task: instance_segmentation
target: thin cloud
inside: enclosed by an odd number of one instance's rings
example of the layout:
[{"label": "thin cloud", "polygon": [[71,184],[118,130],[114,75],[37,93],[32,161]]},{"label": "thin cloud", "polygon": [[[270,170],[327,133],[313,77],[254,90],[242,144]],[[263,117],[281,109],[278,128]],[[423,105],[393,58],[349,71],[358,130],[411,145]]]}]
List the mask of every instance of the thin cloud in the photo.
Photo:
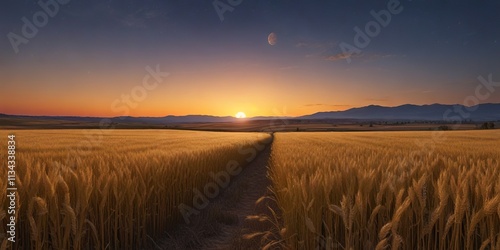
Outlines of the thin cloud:
[{"label": "thin cloud", "polygon": [[297,49],[298,48],[302,48],[307,47],[307,43],[303,42],[300,42],[296,44]]},{"label": "thin cloud", "polygon": [[345,60],[349,58],[352,60],[357,59],[363,60],[361,61],[363,62],[367,62],[377,60],[388,59],[386,58],[396,57],[396,55],[388,54],[382,55],[384,54],[377,54],[357,53],[350,53],[352,54],[346,53],[339,53],[337,54],[331,55],[325,57],[325,60],[330,61],[334,61]]},{"label": "thin cloud", "polygon": [[129,14],[119,13],[120,12],[115,12],[114,19],[116,20],[122,24],[129,27],[140,28],[146,28],[149,26],[148,25],[147,21],[161,16],[164,14],[156,10],[147,10],[146,8],[142,8],[133,13]]},{"label": "thin cloud", "polygon": [[341,53],[337,53],[339,54],[332,55],[325,57],[325,60],[330,61],[334,61],[345,60],[349,58],[353,59],[361,56],[360,54],[353,54]]},{"label": "thin cloud", "polygon": [[112,1],[108,1],[92,5],[91,8],[86,9],[82,10],[73,11],[63,10],[68,14],[75,17],[80,18],[92,19],[100,17],[106,17],[124,26],[134,28],[147,28],[149,25],[151,20],[165,15],[167,13],[146,7],[144,7],[132,12],[121,10],[115,7]]},{"label": "thin cloud", "polygon": [[295,47],[300,48],[316,49],[327,50],[332,48],[336,46],[338,44],[334,42],[308,42],[302,41],[297,43],[296,43]]},{"label": "thin cloud", "polygon": [[377,60],[383,60],[385,59],[398,57],[398,55],[388,54],[367,54],[362,57],[362,58],[364,62],[372,61]]},{"label": "thin cloud", "polygon": [[306,58],[321,58],[337,45],[337,43],[335,42],[317,42],[301,41],[297,43],[296,43],[295,47],[304,51],[308,54],[305,55]]},{"label": "thin cloud", "polygon": [[145,22],[144,23],[144,19],[138,18],[132,15],[128,15],[128,16],[117,18],[114,19],[123,25],[128,27],[141,28],[146,28],[147,26]]}]

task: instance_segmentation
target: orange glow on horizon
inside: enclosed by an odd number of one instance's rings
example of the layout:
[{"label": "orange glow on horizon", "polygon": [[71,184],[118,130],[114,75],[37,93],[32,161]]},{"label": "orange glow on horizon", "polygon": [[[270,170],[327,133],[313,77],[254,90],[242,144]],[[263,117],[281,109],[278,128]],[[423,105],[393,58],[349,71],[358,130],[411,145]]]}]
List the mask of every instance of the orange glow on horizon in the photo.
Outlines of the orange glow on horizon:
[{"label": "orange glow on horizon", "polygon": [[[0,113],[20,115],[81,116],[110,117],[122,116],[151,117],[194,115],[231,116],[243,110],[247,117],[264,116],[298,116],[327,111],[337,111],[374,104],[388,106],[394,106],[408,103],[425,104],[434,102],[447,103],[454,103],[454,98],[460,98],[460,94],[435,95],[440,100],[428,99],[429,94],[419,92],[402,94],[396,90],[380,87],[375,84],[359,87],[364,82],[375,82],[374,71],[368,71],[364,74],[353,75],[333,71],[321,74],[314,74],[309,70],[284,70],[273,65],[245,62],[240,62],[230,66],[220,64],[208,65],[203,69],[173,69],[172,73],[153,89],[140,91],[143,78],[147,73],[143,67],[93,71],[82,71],[78,68],[60,69],[48,66],[41,66],[27,75],[22,67],[9,69],[3,78],[6,83],[0,94]],[[383,98],[374,98],[374,96],[383,96]]]}]

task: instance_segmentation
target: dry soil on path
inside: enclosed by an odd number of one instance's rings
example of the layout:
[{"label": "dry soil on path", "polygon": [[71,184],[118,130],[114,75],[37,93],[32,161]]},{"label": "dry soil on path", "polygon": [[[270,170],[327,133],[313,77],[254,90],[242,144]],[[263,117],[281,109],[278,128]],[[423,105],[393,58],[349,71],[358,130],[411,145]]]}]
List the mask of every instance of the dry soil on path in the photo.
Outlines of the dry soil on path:
[{"label": "dry soil on path", "polygon": [[181,225],[164,240],[156,245],[158,249],[259,249],[266,245],[277,241],[279,237],[278,229],[275,225],[278,220],[272,211],[279,213],[270,190],[271,182],[268,175],[268,165],[272,142],[257,155],[255,159],[243,168],[242,172],[233,178],[228,187],[223,190],[219,196],[210,201],[207,207],[201,210],[199,215],[193,216],[190,223]]}]

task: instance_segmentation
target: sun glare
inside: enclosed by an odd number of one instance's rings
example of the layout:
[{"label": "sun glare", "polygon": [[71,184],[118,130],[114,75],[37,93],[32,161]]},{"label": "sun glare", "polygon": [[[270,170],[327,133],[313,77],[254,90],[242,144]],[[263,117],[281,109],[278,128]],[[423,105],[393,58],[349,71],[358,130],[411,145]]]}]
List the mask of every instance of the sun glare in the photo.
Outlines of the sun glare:
[{"label": "sun glare", "polygon": [[239,112],[234,116],[239,119],[246,118],[246,114],[243,112]]}]

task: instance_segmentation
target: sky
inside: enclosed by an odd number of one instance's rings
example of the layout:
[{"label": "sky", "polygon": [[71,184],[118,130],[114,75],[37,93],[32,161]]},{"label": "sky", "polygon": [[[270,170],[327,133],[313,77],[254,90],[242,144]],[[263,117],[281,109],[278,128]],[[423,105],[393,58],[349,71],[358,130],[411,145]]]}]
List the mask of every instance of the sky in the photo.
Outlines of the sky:
[{"label": "sky", "polygon": [[[500,0],[390,0],[386,1],[336,0],[301,1],[295,0],[185,0],[181,1],[147,0],[98,1],[94,0],[5,0],[0,11],[0,113],[32,115],[118,116],[157,116],[194,114],[231,116],[241,111],[248,116],[297,116],[323,111],[343,110],[369,105],[395,106],[405,104],[467,104],[467,97],[477,95],[476,89],[482,84],[478,77],[500,82]],[[500,103],[500,91],[488,93],[484,87],[479,103]],[[273,46],[267,38],[272,33],[278,38]]]}]

